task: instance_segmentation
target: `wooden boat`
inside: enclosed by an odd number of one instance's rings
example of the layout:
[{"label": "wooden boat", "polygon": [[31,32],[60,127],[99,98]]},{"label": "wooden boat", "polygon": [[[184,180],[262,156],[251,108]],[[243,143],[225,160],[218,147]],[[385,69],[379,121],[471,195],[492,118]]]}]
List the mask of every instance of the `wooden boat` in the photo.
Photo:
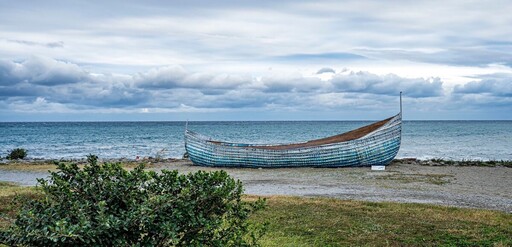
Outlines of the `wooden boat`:
[{"label": "wooden boat", "polygon": [[194,164],[202,166],[231,167],[276,168],[281,167],[332,167],[388,165],[396,155],[400,147],[401,141],[402,107],[400,92],[400,113],[392,117],[345,133],[324,138],[300,143],[268,145],[235,143],[215,141],[208,137],[191,131],[186,128],[185,133],[185,148],[191,160]]}]

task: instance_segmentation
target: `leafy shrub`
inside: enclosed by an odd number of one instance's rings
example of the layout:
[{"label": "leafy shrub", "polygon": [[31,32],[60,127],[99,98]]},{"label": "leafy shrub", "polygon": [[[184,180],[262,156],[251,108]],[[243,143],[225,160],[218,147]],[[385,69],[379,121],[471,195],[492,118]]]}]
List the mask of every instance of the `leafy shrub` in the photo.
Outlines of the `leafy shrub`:
[{"label": "leafy shrub", "polygon": [[27,154],[27,150],[26,150],[22,148],[17,148],[12,150],[11,150],[9,155],[6,156],[7,159],[11,160],[18,159],[22,159],[26,158]]},{"label": "leafy shrub", "polygon": [[254,202],[248,202],[241,200],[243,189],[240,181],[236,181],[223,171],[190,173],[184,176],[176,171],[163,170],[160,174],[153,171],[144,171],[144,166],[140,165],[131,171],[126,171],[118,164],[98,164],[96,155],[88,155],[88,164],[82,170],[75,164],[58,163],[58,172],[52,172],[49,180],[37,179],[44,194],[42,199],[30,201],[21,208],[14,224],[0,235],[1,242],[12,245],[45,246],[134,246],[246,246],[257,245],[257,241],[263,232],[263,226],[251,224],[247,220],[251,213],[264,207],[265,201],[260,199]]}]

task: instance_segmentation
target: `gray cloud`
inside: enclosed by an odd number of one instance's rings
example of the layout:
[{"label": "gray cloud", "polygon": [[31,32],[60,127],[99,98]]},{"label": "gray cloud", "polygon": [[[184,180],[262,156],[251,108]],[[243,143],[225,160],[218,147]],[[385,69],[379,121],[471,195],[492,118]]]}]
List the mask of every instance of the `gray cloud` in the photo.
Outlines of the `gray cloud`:
[{"label": "gray cloud", "polygon": [[333,69],[328,67],[323,67],[325,68],[320,68],[322,69],[318,70],[316,74],[331,73],[335,73],[337,72]]},{"label": "gray cloud", "polygon": [[22,82],[26,82],[39,85],[54,86],[52,85],[70,84],[79,82],[85,80],[92,80],[89,73],[75,64],[55,60],[41,57],[32,57],[20,63],[9,61],[4,61],[0,63],[0,85],[14,85]]},{"label": "gray cloud", "polygon": [[54,94],[46,96],[47,100],[59,103],[81,105],[87,107],[91,106],[101,108],[127,108],[147,105],[153,97],[150,91],[141,90],[136,88],[130,87],[128,83],[116,83],[109,81],[104,81],[99,84],[83,83],[74,85],[72,88],[66,87],[67,88],[57,87],[53,88]]},{"label": "gray cloud", "polygon": [[42,57],[33,57],[22,62],[0,61],[0,97],[5,99],[17,97],[23,99],[26,103],[32,101],[36,98],[44,98],[46,103],[56,103],[74,105],[81,105],[87,107],[117,107],[136,106],[149,100],[150,96],[146,91],[131,86],[131,81],[123,77],[119,78],[110,75],[92,74],[75,64]]},{"label": "gray cloud", "polygon": [[16,64],[10,61],[0,60],[0,85],[10,85],[18,83],[18,80],[14,74],[14,70],[16,69]]},{"label": "gray cloud", "polygon": [[0,97],[10,97],[31,96],[37,96],[44,95],[48,93],[48,88],[46,87],[34,85],[24,82],[26,83],[18,83],[20,84],[6,86],[0,85]]},{"label": "gray cloud", "polygon": [[[286,110],[309,109],[312,116],[322,106],[336,112],[361,106],[376,112],[403,90],[410,104],[425,114],[434,116],[441,109],[452,112],[440,116],[451,116],[457,109],[448,107],[476,107],[471,112],[481,109],[489,110],[493,104],[510,110],[510,76],[497,74],[475,77],[473,82],[462,84],[474,73],[512,73],[512,18],[508,0],[493,0],[484,4],[471,4],[461,1],[399,1],[395,4],[384,4],[376,0],[353,1],[214,1],[199,0],[167,2],[163,1],[142,2],[133,0],[100,2],[96,0],[73,2],[59,1],[0,1],[0,57],[7,60],[0,60],[0,105],[21,111],[33,105],[63,111],[69,108],[81,110],[86,109],[125,110],[140,107],[174,109],[185,107],[233,109],[237,107]],[[357,72],[328,70],[341,67],[356,68]],[[19,61],[34,54],[41,56]],[[317,75],[313,68],[324,68]],[[451,84],[446,86],[439,77]],[[55,60],[44,57],[60,58]]]},{"label": "gray cloud", "polygon": [[493,74],[489,75],[481,75],[482,79],[479,81],[472,81],[467,83],[463,85],[455,85],[453,92],[459,94],[490,94],[494,96],[503,97],[512,97],[512,74]]},{"label": "gray cloud", "polygon": [[235,88],[251,80],[250,79],[235,75],[203,73],[193,73],[186,71],[182,66],[169,66],[152,69],[143,73],[139,73],[134,76],[133,79],[138,88],[161,88],[165,89],[176,88],[201,88],[213,92],[212,89],[226,89]]},{"label": "gray cloud", "polygon": [[281,73],[272,71],[260,77],[232,74],[190,71],[180,66],[170,66],[160,67],[131,75],[115,75],[88,72],[79,65],[47,58],[32,58],[20,62],[0,61],[0,104],[8,107],[3,111],[24,112],[64,112],[100,111],[104,112],[133,111],[145,108],[163,111],[239,111],[246,110],[295,112],[347,111],[347,109],[370,111],[377,115],[381,112],[395,112],[398,92],[403,91],[408,105],[407,109],[415,109],[423,114],[441,109],[454,110],[445,105],[471,110],[498,107],[505,110],[512,107],[511,75],[506,73],[482,75],[478,76],[481,80],[468,83],[463,86],[455,86],[452,95],[443,95],[443,82],[438,78],[405,78],[393,74],[379,75],[364,71],[354,72],[345,69],[332,75],[332,79],[321,79],[315,76],[304,76],[300,73]]},{"label": "gray cloud", "polygon": [[[45,43],[44,40],[66,40],[66,50],[56,55],[61,58],[85,60],[90,63],[131,63],[149,63],[153,66],[174,63],[182,64],[199,60],[207,65],[228,59],[235,64],[259,58],[266,61],[274,59],[289,61],[340,61],[345,62],[377,56],[388,61],[394,57],[426,62],[452,64],[473,64],[506,63],[510,62],[511,22],[507,1],[501,0],[492,1],[486,4],[469,4],[459,1],[447,1],[442,4],[429,1],[400,1],[396,4],[384,4],[372,1],[317,1],[313,3],[305,1],[243,1],[235,3],[228,1],[217,1],[213,4],[206,1],[189,1],[171,4],[157,1],[142,3],[135,1],[111,1],[107,3],[93,4],[100,1],[88,1],[92,4],[71,4],[64,1],[2,3],[0,10],[0,21],[3,25],[2,36],[11,37],[11,41],[32,46],[59,46],[59,42]],[[20,50],[10,53],[9,47],[0,49],[0,54],[10,54],[14,57],[34,53],[34,49]],[[366,48],[370,51],[397,49],[391,55],[360,52]],[[410,52],[415,49],[434,50],[432,53]],[[46,13],[45,18],[41,18],[40,13]],[[27,37],[35,37],[30,41],[26,41]],[[116,9],[115,13],[109,10]]]},{"label": "gray cloud", "polygon": [[143,73],[139,73],[134,76],[134,81],[138,87],[143,88],[164,88],[162,89],[176,88],[184,85],[183,81],[187,75],[187,72],[180,66],[170,66],[166,67],[156,68]]},{"label": "gray cloud", "polygon": [[358,54],[353,53],[341,52],[329,52],[325,53],[307,53],[309,54],[303,53],[291,54],[273,57],[276,59],[283,60],[301,62],[310,62],[313,60],[335,60],[340,61],[347,60],[351,60],[366,59],[366,57]]},{"label": "gray cloud", "polygon": [[226,108],[230,109],[253,108],[260,108],[272,101],[275,96],[268,95],[259,91],[249,90],[232,90],[234,91],[229,91],[222,95],[214,97],[207,97],[202,100],[201,104],[194,105],[198,107],[211,108]]},{"label": "gray cloud", "polygon": [[332,79],[332,83],[336,89],[342,92],[355,92],[390,95],[397,95],[401,90],[410,97],[428,97],[441,96],[443,93],[442,81],[438,78],[422,79],[424,78],[405,78],[392,74],[381,76],[367,72],[359,71],[361,72],[353,72],[335,75]]},{"label": "gray cloud", "polygon": [[503,46],[480,46],[476,47],[454,48],[445,49],[441,51],[429,52],[425,52],[405,50],[390,49],[382,50],[361,50],[361,52],[375,58],[384,59],[397,59],[421,62],[462,66],[486,66],[492,64],[501,64],[509,66],[512,66],[512,46],[505,50]]},{"label": "gray cloud", "polygon": [[39,46],[51,48],[60,48],[64,47],[64,43],[63,41],[51,42],[44,43],[40,42],[29,41],[25,40],[8,40],[8,42],[31,46]]},{"label": "gray cloud", "polygon": [[[183,103],[197,107],[260,107],[266,104],[298,105],[290,100],[322,93],[337,92],[353,93],[357,92],[380,95],[395,95],[402,90],[410,97],[428,97],[442,95],[442,82],[437,78],[426,79],[418,78],[414,79],[404,78],[391,74],[381,76],[367,72],[349,72],[345,69],[328,80],[322,80],[316,77],[306,77],[298,73],[271,73],[260,78],[221,73],[217,74],[209,73],[190,72],[180,66],[169,66],[156,68],[132,75],[115,76],[106,74],[92,74],[76,64],[45,58],[34,57],[21,62],[1,61],[0,66],[0,84],[4,90],[0,95],[4,97],[43,97],[49,102],[85,105],[100,107],[161,106],[163,101],[174,101],[168,105],[175,106]],[[199,92],[196,96],[206,100],[178,97],[170,92],[189,89]],[[333,69],[325,68],[325,72]]]},{"label": "gray cloud", "polygon": [[271,93],[296,92],[298,93],[303,92],[311,92],[316,91],[325,87],[325,83],[322,82],[319,78],[313,77],[305,77],[299,74],[275,74],[263,77],[260,81],[264,86],[263,91]]}]

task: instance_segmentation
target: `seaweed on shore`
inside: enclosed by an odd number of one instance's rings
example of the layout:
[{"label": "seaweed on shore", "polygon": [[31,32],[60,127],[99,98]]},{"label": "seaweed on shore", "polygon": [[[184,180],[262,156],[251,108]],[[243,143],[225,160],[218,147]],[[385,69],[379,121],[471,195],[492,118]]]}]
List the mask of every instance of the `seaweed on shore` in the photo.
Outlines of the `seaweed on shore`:
[{"label": "seaweed on shore", "polygon": [[421,160],[413,158],[406,158],[402,159],[397,159],[393,162],[408,164],[416,164],[426,166],[466,166],[489,167],[505,167],[512,168],[512,160],[490,160],[486,161],[482,160],[459,160],[461,161],[455,160],[448,160],[437,158],[426,160]]}]

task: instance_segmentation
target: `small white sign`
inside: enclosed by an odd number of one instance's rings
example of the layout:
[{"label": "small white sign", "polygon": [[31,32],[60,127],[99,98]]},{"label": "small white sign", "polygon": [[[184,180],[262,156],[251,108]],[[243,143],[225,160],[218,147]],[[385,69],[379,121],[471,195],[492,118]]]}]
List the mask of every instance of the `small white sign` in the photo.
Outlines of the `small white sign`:
[{"label": "small white sign", "polygon": [[371,170],[382,171],[386,170],[385,169],[385,166],[371,166]]}]

